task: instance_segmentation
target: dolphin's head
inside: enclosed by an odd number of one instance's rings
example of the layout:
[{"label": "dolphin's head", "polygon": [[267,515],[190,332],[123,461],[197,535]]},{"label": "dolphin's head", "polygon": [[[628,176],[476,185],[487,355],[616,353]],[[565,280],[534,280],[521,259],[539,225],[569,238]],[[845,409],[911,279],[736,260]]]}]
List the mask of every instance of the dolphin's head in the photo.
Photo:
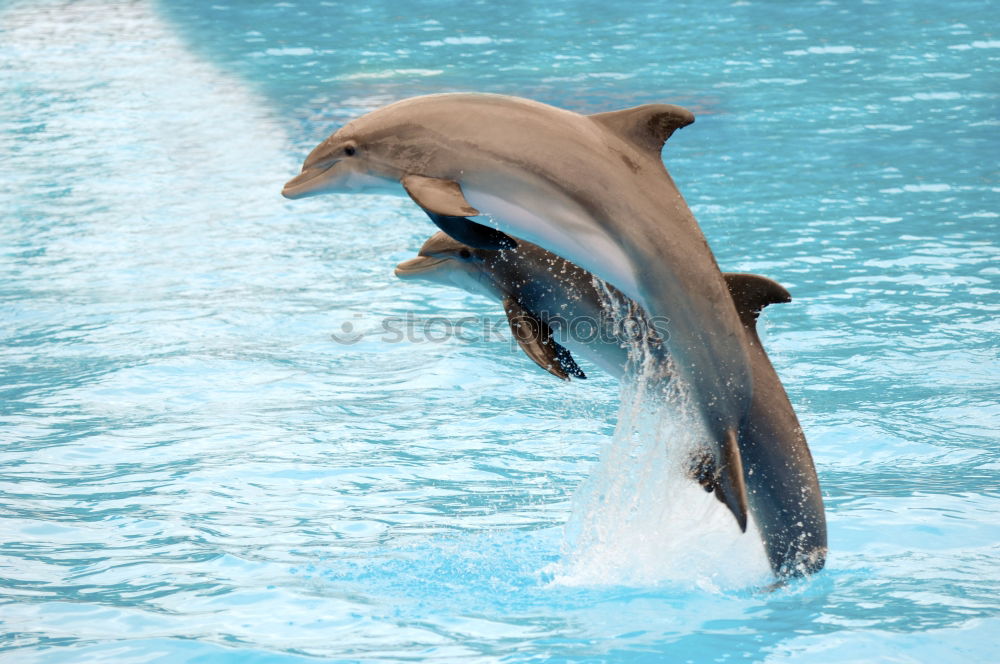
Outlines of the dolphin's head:
[{"label": "dolphin's head", "polygon": [[499,295],[497,287],[489,272],[490,258],[499,252],[476,249],[455,240],[443,232],[438,232],[427,240],[419,251],[417,257],[402,262],[397,265],[394,273],[398,278],[406,280],[423,280],[461,288],[468,291],[495,295]]},{"label": "dolphin's head", "polygon": [[313,149],[304,161],[300,174],[287,182],[282,191],[283,197],[295,199],[329,193],[382,193],[397,187],[402,172],[392,161],[385,158],[383,146],[358,128],[356,120],[337,131]]},{"label": "dolphin's head", "polygon": [[450,95],[429,95],[400,101],[370,112],[346,124],[313,149],[304,161],[300,174],[288,181],[283,188],[282,196],[293,199],[329,193],[382,193],[403,194],[400,181],[406,174],[418,174],[431,177],[454,177],[457,159],[450,155],[443,132],[452,115],[442,112],[442,99]]}]

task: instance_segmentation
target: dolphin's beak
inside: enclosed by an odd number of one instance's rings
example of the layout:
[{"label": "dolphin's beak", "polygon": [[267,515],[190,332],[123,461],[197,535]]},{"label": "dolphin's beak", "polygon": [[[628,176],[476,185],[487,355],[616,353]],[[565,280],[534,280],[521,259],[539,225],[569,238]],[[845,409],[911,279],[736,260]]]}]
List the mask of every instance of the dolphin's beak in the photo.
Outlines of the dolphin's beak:
[{"label": "dolphin's beak", "polygon": [[419,278],[419,276],[434,269],[449,259],[429,256],[419,256],[400,263],[396,267],[394,271],[395,276],[402,279]]},{"label": "dolphin's beak", "polygon": [[288,181],[281,192],[283,196],[290,199],[295,199],[323,193],[323,184],[327,181],[322,176],[335,166],[339,161],[328,139],[313,149],[304,161],[300,174]]},{"label": "dolphin's beak", "polygon": [[289,199],[296,199],[318,194],[322,193],[322,186],[326,179],[321,177],[327,173],[337,162],[321,167],[304,168],[301,173],[287,182],[284,186],[282,192],[282,196]]}]

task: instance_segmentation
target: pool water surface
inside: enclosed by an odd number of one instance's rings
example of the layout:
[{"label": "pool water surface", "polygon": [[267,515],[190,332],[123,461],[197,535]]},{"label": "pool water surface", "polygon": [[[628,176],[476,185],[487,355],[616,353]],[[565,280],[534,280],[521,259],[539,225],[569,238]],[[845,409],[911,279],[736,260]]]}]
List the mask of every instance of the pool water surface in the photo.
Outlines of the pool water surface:
[{"label": "pool water surface", "polygon": [[[961,662],[995,660],[1000,630],[1000,343],[1000,211],[998,207],[1000,16],[995,5],[977,2],[547,2],[259,2],[7,0],[0,13],[0,661],[25,662]],[[589,379],[564,383],[541,371],[511,342],[499,304],[455,289],[398,280],[391,271],[436,230],[409,199],[371,196],[283,200],[279,192],[312,147],[347,120],[399,98],[458,89],[522,95],[587,114],[662,101],[690,107],[698,121],[671,137],[663,156],[724,270],[758,272],[785,284],[795,300],[766,309],[760,332],[810,441],[826,503],[831,551],[824,571],[771,592],[759,543],[699,489],[667,481],[663,465],[683,427],[638,440],[623,434],[649,425],[628,391],[581,359]]]}]

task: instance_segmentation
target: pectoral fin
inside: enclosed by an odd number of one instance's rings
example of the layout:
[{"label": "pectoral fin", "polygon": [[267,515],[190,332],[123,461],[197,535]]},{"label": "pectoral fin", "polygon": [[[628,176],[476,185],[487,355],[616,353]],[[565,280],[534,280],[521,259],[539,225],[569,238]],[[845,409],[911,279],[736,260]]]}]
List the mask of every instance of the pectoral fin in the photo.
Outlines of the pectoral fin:
[{"label": "pectoral fin", "polygon": [[452,180],[413,175],[407,175],[400,180],[404,188],[410,196],[425,212],[438,227],[454,239],[477,249],[494,250],[515,248],[518,244],[514,239],[498,230],[474,222],[464,217],[477,215],[481,213],[466,200],[459,184]]},{"label": "pectoral fin", "polygon": [[721,448],[721,462],[717,463],[714,455],[706,449],[694,455],[691,461],[690,476],[700,484],[707,492],[714,492],[717,499],[728,507],[735,517],[742,532],[746,532],[747,524],[748,503],[741,456],[737,442],[737,435],[733,429],[727,432]]},{"label": "pectoral fin", "polygon": [[551,338],[551,330],[546,323],[524,308],[513,297],[507,297],[502,301],[514,337],[522,349],[539,367],[564,380],[568,380],[570,376],[585,379],[586,375],[578,366],[569,351]]},{"label": "pectoral fin", "polygon": [[480,212],[466,200],[459,184],[452,180],[428,177],[417,175],[407,175],[400,180],[404,188],[413,200],[422,208],[429,213],[457,217],[474,216]]}]

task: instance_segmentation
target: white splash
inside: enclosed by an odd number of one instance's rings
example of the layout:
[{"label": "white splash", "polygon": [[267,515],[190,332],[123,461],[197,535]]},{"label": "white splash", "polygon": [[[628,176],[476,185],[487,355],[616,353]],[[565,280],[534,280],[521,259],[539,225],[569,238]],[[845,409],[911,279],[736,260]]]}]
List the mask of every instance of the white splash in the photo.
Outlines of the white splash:
[{"label": "white splash", "polygon": [[614,585],[643,586],[665,583],[714,591],[742,588],[765,583],[771,579],[766,554],[751,515],[746,533],[742,533],[728,509],[690,477],[691,457],[708,437],[692,403],[678,381],[668,379],[670,367],[663,368],[645,346],[631,349],[628,369],[622,382],[619,418],[613,439],[603,452],[596,468],[576,494],[572,513],[565,530],[562,560],[548,570],[556,584],[576,586]]}]

